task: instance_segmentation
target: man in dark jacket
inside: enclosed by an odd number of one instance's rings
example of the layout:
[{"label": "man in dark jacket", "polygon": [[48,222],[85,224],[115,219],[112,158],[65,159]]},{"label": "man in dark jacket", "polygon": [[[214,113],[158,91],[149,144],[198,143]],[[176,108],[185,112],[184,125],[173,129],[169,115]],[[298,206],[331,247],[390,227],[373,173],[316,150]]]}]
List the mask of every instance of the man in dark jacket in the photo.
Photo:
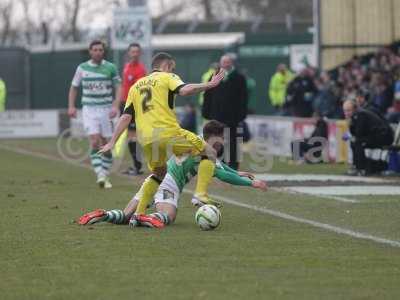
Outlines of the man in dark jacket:
[{"label": "man in dark jacket", "polygon": [[237,138],[243,131],[243,129],[239,128],[239,123],[245,119],[247,114],[247,92],[246,79],[234,66],[234,56],[227,54],[221,57],[220,62],[220,67],[226,70],[226,76],[219,86],[213,89],[206,91],[204,95],[204,101],[202,109],[202,114],[205,119],[214,119],[225,124],[229,127],[229,166],[237,170],[239,165],[237,154]]},{"label": "man in dark jacket", "polygon": [[297,117],[311,117],[313,110],[312,105],[314,97],[317,91],[317,89],[314,83],[312,75],[313,70],[309,69],[304,69],[298,76],[289,83],[287,90],[286,103],[285,105],[290,115]]},{"label": "man in dark jacket", "polygon": [[362,175],[368,173],[373,173],[384,170],[384,166],[377,166],[370,160],[365,157],[365,149],[383,148],[382,147],[391,145],[393,142],[394,135],[389,123],[372,111],[361,108],[357,108],[355,103],[349,100],[346,100],[343,105],[343,109],[346,119],[349,120],[350,132],[352,136],[351,141],[351,146],[353,153],[353,162],[358,172]]}]

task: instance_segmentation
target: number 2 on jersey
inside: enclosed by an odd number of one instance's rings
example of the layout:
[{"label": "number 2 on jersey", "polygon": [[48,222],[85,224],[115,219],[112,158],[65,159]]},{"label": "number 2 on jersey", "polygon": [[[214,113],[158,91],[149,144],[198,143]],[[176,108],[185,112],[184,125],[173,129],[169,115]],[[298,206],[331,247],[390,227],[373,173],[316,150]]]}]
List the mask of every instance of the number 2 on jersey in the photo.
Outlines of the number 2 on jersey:
[{"label": "number 2 on jersey", "polygon": [[152,92],[151,88],[143,88],[141,89],[140,90],[140,95],[143,96],[142,101],[142,109],[143,113],[145,113],[153,109],[153,105],[150,104],[150,103],[152,99]]}]

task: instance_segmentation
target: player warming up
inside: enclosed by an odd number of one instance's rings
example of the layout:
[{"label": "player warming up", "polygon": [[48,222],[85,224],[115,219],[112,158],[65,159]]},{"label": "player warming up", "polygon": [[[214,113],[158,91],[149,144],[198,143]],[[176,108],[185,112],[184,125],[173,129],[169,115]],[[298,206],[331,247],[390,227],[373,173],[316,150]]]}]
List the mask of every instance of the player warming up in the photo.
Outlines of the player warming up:
[{"label": "player warming up", "polygon": [[[107,141],[112,135],[113,131],[112,118],[117,117],[120,99],[120,76],[115,65],[103,59],[104,58],[105,46],[102,41],[96,40],[90,43],[89,50],[90,60],[79,65],[73,78],[69,93],[68,102],[68,116],[75,119],[77,112],[75,104],[79,87],[82,86],[82,113],[84,129],[88,135],[91,148],[91,155],[90,153],[91,164],[97,176],[97,182],[101,188],[112,188],[109,175],[113,160],[111,151],[104,151],[101,155],[97,152]],[[113,102],[113,87],[115,99]]]},{"label": "player warming up", "polygon": [[[172,224],[175,220],[180,196],[185,185],[187,185],[193,177],[197,175],[197,169],[201,160],[199,156],[192,156],[178,157],[172,156],[167,163],[168,169],[167,174],[156,192],[154,199],[155,211],[150,217],[157,217],[159,221],[165,225]],[[100,222],[107,222],[117,224],[129,224],[136,227],[137,223],[136,218],[131,218],[137,207],[142,191],[140,190],[132,199],[128,204],[124,210],[116,209],[107,211],[102,209],[98,209],[82,216],[79,220],[79,224],[83,225],[92,224]],[[223,163],[217,160],[215,170],[213,176],[224,182],[234,185],[241,186],[248,186],[265,191],[267,188],[266,182],[260,180],[256,180],[252,174],[245,172],[238,172],[230,168]],[[223,134],[224,128],[223,124],[217,121],[210,121],[203,127],[203,136],[206,142],[211,145],[217,152],[220,158],[223,153]],[[140,225],[150,227],[154,227],[153,223],[142,220]],[[199,206],[203,204],[192,199],[193,206]]]},{"label": "player warming up", "polygon": [[186,84],[173,72],[175,68],[175,61],[169,54],[161,52],[154,56],[152,62],[152,72],[147,76],[137,81],[130,89],[124,112],[120,118],[115,131],[110,141],[99,152],[106,153],[113,149],[118,138],[128,125],[134,115],[135,117],[138,140],[142,147],[145,159],[152,174],[146,179],[141,188],[142,193],[135,214],[138,222],[144,221],[153,222],[155,227],[163,227],[158,218],[144,215],[147,207],[152,200],[159,186],[167,173],[167,160],[173,154],[177,156],[188,155],[203,156],[198,168],[198,180],[193,198],[203,203],[219,204],[209,198],[207,191],[215,169],[216,151],[202,139],[193,133],[183,129],[179,125],[174,110],[174,99],[176,95],[187,96],[199,93],[215,87],[224,79],[225,70],[220,70],[208,83]]}]

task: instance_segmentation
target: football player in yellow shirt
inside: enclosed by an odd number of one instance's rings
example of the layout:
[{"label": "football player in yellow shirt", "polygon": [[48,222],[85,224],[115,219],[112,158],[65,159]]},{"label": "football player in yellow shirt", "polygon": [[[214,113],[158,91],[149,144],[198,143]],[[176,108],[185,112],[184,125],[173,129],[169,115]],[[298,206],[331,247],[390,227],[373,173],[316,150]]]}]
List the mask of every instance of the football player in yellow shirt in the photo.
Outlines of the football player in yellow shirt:
[{"label": "football player in yellow shirt", "polygon": [[145,215],[146,208],[153,198],[167,171],[167,160],[173,154],[177,156],[192,155],[201,155],[203,158],[198,167],[198,177],[194,197],[198,201],[205,203],[218,205],[219,203],[210,199],[207,192],[208,186],[213,176],[215,167],[216,152],[213,147],[196,135],[180,127],[174,111],[174,99],[176,95],[187,96],[193,95],[215,87],[221,82],[226,72],[221,69],[208,83],[186,84],[173,72],[175,68],[175,62],[172,56],[167,53],[161,52],[154,56],[152,62],[152,72],[135,83],[130,89],[124,112],[121,116],[111,139],[99,152],[106,152],[112,150],[118,138],[127,127],[133,116],[135,117],[138,139],[143,148],[144,155],[152,175],[146,179],[141,188],[142,194],[134,216],[138,222],[149,222],[155,227],[161,228],[165,225],[157,218]]}]

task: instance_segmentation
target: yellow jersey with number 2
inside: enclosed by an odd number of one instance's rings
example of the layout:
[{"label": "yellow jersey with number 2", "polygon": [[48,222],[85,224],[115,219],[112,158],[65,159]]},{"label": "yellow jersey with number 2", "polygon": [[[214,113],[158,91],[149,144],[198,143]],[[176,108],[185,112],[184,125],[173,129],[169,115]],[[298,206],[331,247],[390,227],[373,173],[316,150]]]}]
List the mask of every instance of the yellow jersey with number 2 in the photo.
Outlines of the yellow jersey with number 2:
[{"label": "yellow jersey with number 2", "polygon": [[163,139],[172,137],[178,132],[180,128],[174,109],[174,102],[176,95],[181,87],[185,85],[178,75],[171,73],[157,71],[153,71],[152,73],[140,79],[130,88],[126,104],[124,113],[128,112],[132,113],[136,124],[137,134],[139,141],[143,146]]}]

